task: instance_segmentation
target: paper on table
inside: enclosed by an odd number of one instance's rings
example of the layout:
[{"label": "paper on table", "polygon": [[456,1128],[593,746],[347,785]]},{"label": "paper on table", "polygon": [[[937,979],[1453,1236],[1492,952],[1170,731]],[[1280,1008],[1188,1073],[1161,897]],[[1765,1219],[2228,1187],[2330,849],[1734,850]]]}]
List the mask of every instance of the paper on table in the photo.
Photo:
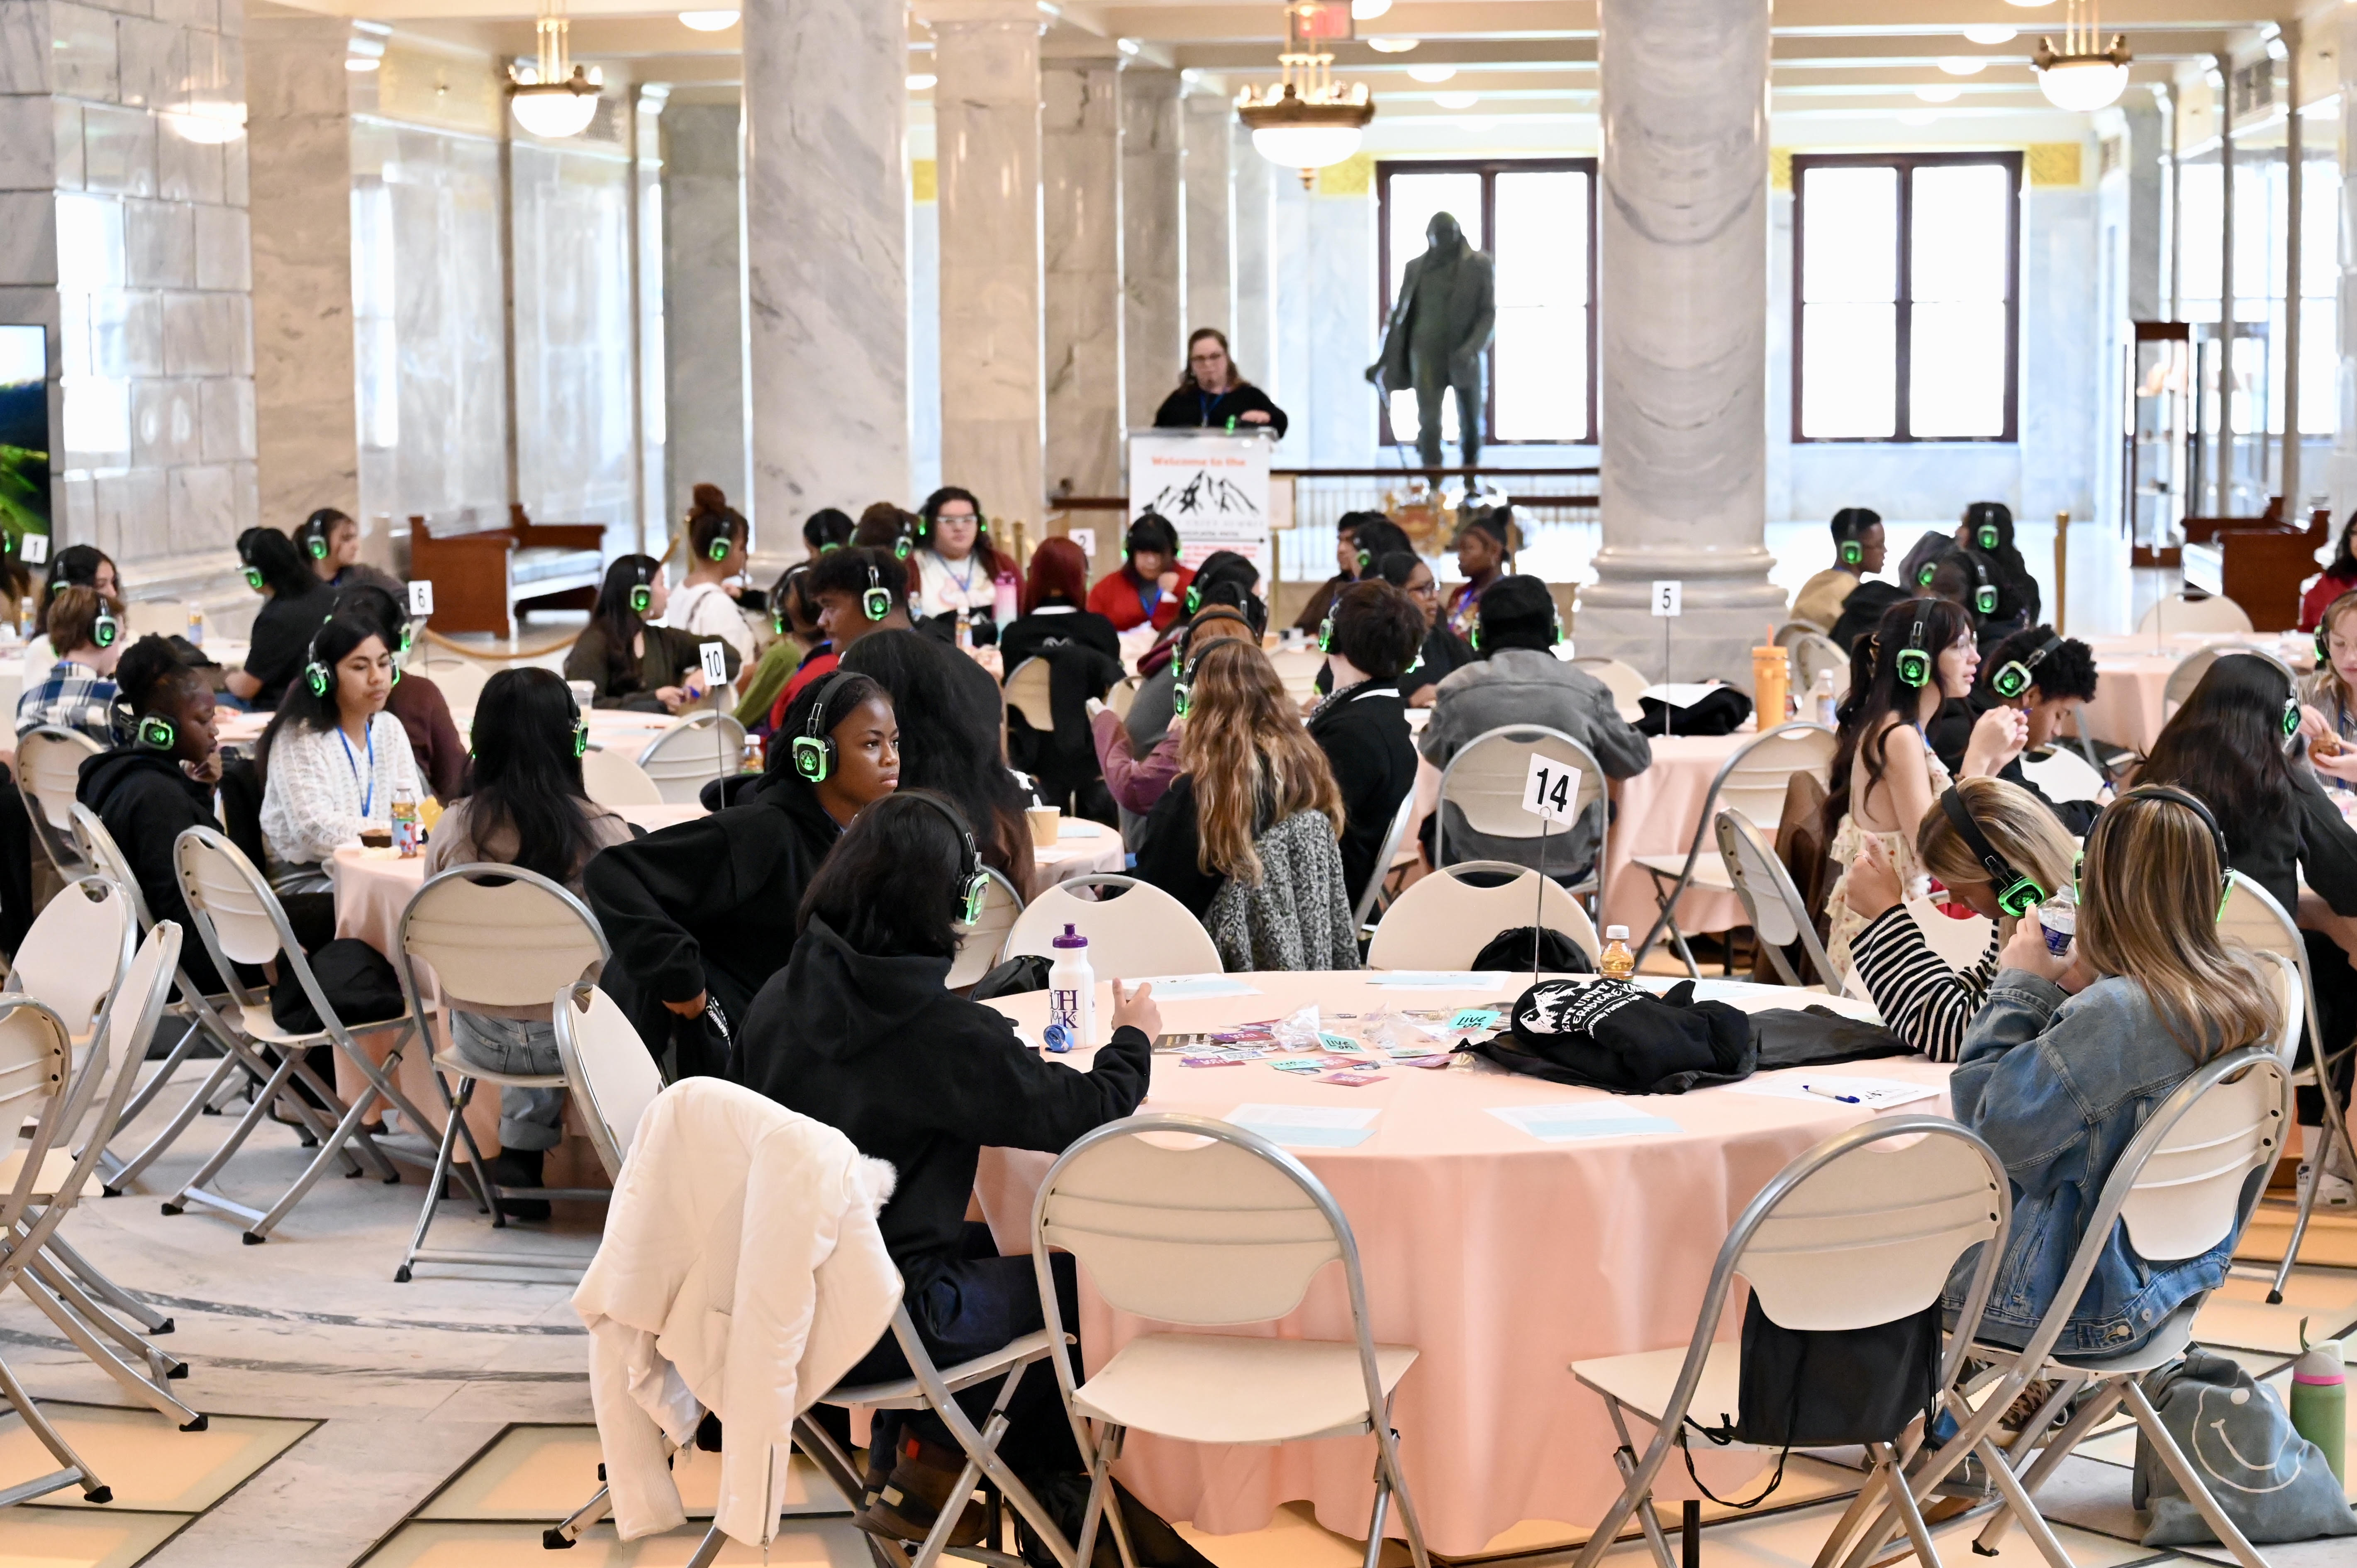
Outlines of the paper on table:
[{"label": "paper on table", "polygon": [[1789,1071],[1759,1076],[1728,1087],[1735,1092],[1761,1096],[1835,1103],[1856,1103],[1863,1109],[1878,1110],[1931,1098],[1941,1092],[1936,1086],[1914,1082],[1803,1071]]},{"label": "paper on table", "polygon": [[1094,822],[1067,818],[1060,818],[1058,824],[1058,835],[1060,839],[1096,838],[1102,836],[1104,831],[1103,825]]},{"label": "paper on table", "polygon": [[1367,972],[1367,980],[1376,986],[1402,989],[1470,990],[1501,988],[1508,983],[1504,972],[1469,972],[1391,971]]},{"label": "paper on table", "polygon": [[1626,1136],[1675,1134],[1683,1130],[1677,1122],[1614,1102],[1581,1102],[1488,1108],[1490,1114],[1541,1141],[1557,1143]]},{"label": "paper on table", "polygon": [[1641,698],[1652,698],[1674,707],[1688,707],[1699,701],[1711,691],[1725,683],[1720,682],[1660,683],[1647,687],[1640,694]]},{"label": "paper on table", "polygon": [[1371,1137],[1380,1108],[1250,1102],[1240,1105],[1223,1119],[1286,1146],[1351,1148]]},{"label": "paper on table", "polygon": [[1197,999],[1260,994],[1256,988],[1222,974],[1197,974],[1143,978],[1127,983],[1135,984],[1149,982],[1153,984],[1155,999],[1162,1001]]}]

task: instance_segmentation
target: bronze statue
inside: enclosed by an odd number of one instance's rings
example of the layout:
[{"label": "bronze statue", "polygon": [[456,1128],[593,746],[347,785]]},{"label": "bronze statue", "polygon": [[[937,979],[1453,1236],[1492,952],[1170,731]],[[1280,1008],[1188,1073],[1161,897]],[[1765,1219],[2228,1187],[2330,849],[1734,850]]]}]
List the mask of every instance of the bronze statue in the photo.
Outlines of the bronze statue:
[{"label": "bronze statue", "polygon": [[1417,450],[1425,467],[1440,466],[1443,394],[1452,389],[1456,394],[1463,466],[1476,467],[1483,439],[1482,355],[1491,339],[1495,319],[1494,263],[1490,256],[1474,249],[1451,213],[1435,213],[1427,226],[1428,251],[1406,263],[1400,294],[1387,325],[1381,360],[1365,373],[1382,393],[1414,388],[1418,412]]}]

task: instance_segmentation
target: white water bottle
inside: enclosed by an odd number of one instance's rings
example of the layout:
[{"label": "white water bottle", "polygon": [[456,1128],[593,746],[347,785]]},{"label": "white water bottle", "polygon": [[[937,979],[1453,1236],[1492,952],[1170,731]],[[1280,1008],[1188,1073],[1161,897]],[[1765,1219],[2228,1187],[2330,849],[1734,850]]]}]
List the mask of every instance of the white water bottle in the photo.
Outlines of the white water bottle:
[{"label": "white water bottle", "polygon": [[1087,939],[1079,934],[1072,924],[1066,924],[1062,934],[1051,940],[1054,955],[1049,977],[1049,1020],[1042,1038],[1048,1051],[1058,1054],[1094,1045],[1094,975],[1087,955]]},{"label": "white water bottle", "polygon": [[1838,728],[1837,714],[1838,701],[1834,683],[1834,672],[1828,669],[1820,671],[1813,693],[1814,717],[1816,723],[1827,728]]}]

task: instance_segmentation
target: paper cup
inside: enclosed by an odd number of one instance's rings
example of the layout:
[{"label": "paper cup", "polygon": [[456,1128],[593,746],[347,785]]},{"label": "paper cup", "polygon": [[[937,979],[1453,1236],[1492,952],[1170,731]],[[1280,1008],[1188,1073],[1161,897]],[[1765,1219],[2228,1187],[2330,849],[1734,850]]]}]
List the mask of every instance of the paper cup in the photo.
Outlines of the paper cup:
[{"label": "paper cup", "polygon": [[1027,809],[1026,813],[1035,848],[1047,848],[1055,846],[1058,841],[1061,813],[1059,807],[1034,807]]}]

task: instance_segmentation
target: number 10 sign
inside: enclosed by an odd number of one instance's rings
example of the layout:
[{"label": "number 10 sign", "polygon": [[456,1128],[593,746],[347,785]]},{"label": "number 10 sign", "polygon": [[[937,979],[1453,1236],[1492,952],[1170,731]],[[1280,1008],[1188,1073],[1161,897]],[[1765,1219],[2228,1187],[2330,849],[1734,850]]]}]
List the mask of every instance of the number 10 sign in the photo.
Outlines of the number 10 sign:
[{"label": "number 10 sign", "polygon": [[1530,757],[1522,804],[1522,809],[1548,822],[1568,827],[1576,825],[1580,815],[1579,796],[1583,775],[1581,770],[1535,751]]}]

